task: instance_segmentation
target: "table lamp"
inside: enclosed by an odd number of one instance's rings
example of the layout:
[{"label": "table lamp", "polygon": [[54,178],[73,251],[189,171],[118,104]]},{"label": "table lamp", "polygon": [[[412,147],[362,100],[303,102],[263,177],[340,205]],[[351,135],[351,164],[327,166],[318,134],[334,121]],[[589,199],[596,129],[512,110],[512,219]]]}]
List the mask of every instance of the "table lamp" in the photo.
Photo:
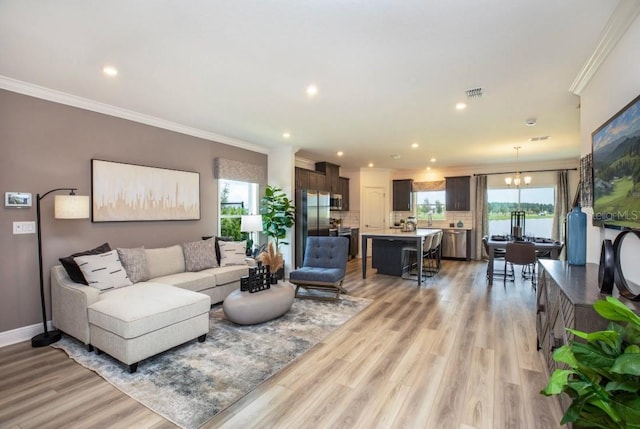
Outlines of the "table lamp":
[{"label": "table lamp", "polygon": [[249,233],[251,243],[251,247],[255,242],[253,238],[253,233],[263,231],[262,216],[260,215],[242,215],[241,218],[241,232],[245,232]]}]

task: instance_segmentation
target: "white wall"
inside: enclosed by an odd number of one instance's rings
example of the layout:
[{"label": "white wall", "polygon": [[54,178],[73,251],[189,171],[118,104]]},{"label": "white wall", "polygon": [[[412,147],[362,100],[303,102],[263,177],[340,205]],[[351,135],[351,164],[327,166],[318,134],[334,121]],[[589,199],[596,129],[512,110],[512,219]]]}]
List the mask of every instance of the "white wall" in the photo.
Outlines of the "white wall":
[{"label": "white wall", "polygon": [[[637,18],[591,79],[581,94],[581,156],[591,153],[591,133],[599,127],[632,100],[640,94],[640,18]],[[614,239],[618,232],[610,229],[588,226],[587,237],[587,262],[599,263],[601,243],[605,239]],[[623,264],[623,270],[627,279],[640,285],[640,267],[637,263],[637,256],[640,252],[640,242],[633,240],[625,240]],[[592,216],[592,209],[586,209],[587,216]],[[631,254],[635,257],[636,261],[631,260]]]},{"label": "white wall", "polygon": [[[270,149],[268,156],[268,185],[275,186],[281,188],[291,200],[295,201],[295,149],[289,145]],[[294,268],[293,255],[295,255],[295,232],[293,227],[287,232],[287,236],[284,241],[288,242],[289,246],[281,246],[280,250],[283,255],[285,263],[285,277]]]}]

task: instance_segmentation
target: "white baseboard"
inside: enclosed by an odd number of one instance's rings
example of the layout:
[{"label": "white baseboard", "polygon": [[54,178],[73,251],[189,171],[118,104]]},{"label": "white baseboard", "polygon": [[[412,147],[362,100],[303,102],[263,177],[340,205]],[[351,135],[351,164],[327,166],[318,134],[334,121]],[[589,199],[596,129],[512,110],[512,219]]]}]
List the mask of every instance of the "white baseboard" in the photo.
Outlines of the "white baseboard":
[{"label": "white baseboard", "polygon": [[[33,337],[43,332],[43,327],[42,323],[32,325],[14,329],[9,331],[0,332],[0,347],[4,347],[21,342],[30,340]],[[53,329],[51,321],[50,320],[47,324],[48,329],[51,330]]]}]

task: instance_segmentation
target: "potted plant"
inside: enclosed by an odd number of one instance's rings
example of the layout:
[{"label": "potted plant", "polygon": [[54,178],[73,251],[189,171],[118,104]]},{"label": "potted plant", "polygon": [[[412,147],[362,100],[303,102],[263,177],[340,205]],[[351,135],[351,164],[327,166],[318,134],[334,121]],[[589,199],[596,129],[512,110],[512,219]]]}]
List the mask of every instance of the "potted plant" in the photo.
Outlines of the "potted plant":
[{"label": "potted plant", "polygon": [[640,428],[640,317],[615,297],[608,297],[595,303],[594,308],[603,318],[610,321],[607,330],[589,333],[568,329],[577,337],[585,341],[574,341],[557,349],[553,354],[554,361],[564,363],[568,369],[556,369],[551,376],[548,384],[541,393],[548,396],[566,393],[571,397],[572,402],[562,419],[560,424],[573,423],[577,427],[614,428]]},{"label": "potted plant", "polygon": [[286,238],[287,230],[294,225],[295,217],[295,208],[292,202],[280,188],[271,186],[267,186],[265,193],[261,200],[261,205],[260,212],[262,215],[263,229],[263,233],[273,240],[268,245],[268,249],[261,253],[257,258],[265,265],[269,265],[272,272],[280,271],[279,279],[284,277],[284,261],[280,249],[280,245],[288,245],[289,243],[281,240]]}]

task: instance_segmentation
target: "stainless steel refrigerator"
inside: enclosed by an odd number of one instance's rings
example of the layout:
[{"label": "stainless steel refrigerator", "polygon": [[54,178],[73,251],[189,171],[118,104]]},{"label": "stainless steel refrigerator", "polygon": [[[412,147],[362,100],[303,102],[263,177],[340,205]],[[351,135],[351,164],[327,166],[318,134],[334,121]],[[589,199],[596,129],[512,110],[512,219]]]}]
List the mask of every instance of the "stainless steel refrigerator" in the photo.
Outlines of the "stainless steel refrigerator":
[{"label": "stainless steel refrigerator", "polygon": [[330,224],[330,196],[329,192],[310,190],[296,190],[296,214],[295,231],[296,267],[300,267],[303,263],[306,240],[307,236],[328,236]]}]

